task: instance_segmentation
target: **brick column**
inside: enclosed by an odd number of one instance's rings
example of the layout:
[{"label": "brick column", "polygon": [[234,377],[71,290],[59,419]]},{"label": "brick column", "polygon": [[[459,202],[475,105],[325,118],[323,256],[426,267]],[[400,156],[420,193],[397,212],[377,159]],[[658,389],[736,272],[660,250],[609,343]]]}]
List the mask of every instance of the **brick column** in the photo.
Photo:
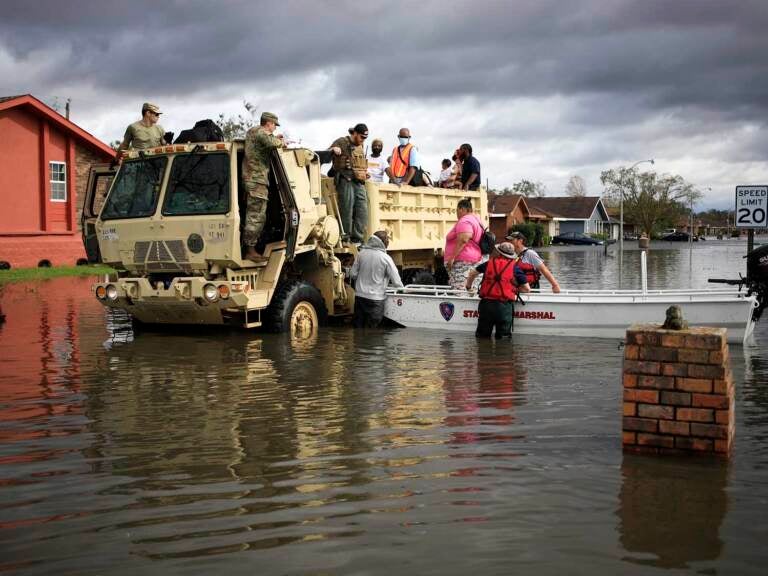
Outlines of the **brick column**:
[{"label": "brick column", "polygon": [[708,453],[726,455],[730,452],[735,431],[734,410],[734,389],[725,328],[692,328],[678,331],[661,329],[658,325],[634,325],[627,331],[623,375],[623,448],[628,451],[658,453]]}]

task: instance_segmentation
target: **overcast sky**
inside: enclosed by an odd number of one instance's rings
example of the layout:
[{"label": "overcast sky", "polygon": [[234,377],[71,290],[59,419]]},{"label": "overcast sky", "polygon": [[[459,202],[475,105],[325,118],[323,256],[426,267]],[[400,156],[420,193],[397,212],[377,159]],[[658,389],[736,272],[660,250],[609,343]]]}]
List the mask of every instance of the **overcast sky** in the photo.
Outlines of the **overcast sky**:
[{"label": "overcast sky", "polygon": [[387,151],[395,145],[398,127],[408,126],[429,170],[437,174],[440,161],[462,142],[471,142],[491,187],[502,188],[524,178],[545,183],[548,195],[560,195],[571,174],[584,177],[589,195],[602,194],[599,171],[654,157],[657,172],[680,174],[706,194],[699,208],[731,206],[736,184],[768,184],[768,1],[595,0],[421,1],[401,2],[295,1],[133,0],[126,2],[79,0],[3,0],[0,22],[0,96],[29,93],[47,102],[72,100],[72,120],[107,143],[121,137],[127,124],[139,118],[142,101],[153,101],[163,108],[162,127],[177,133],[202,118],[244,113],[243,100],[279,115],[283,131],[312,149],[324,148],[356,122],[368,123],[371,137],[382,137]]}]

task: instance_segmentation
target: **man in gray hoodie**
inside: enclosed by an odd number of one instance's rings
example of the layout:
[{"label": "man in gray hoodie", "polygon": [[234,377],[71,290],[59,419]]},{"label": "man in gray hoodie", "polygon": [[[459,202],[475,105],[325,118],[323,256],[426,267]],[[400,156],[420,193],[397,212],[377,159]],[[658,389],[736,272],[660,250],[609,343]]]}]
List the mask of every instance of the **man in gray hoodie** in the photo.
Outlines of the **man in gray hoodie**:
[{"label": "man in gray hoodie", "polygon": [[385,252],[389,242],[387,231],[376,231],[361,248],[360,252],[354,263],[350,273],[351,278],[356,280],[355,289],[354,324],[355,328],[366,328],[377,327],[383,318],[386,290],[389,285],[402,289],[403,285],[393,259]]}]

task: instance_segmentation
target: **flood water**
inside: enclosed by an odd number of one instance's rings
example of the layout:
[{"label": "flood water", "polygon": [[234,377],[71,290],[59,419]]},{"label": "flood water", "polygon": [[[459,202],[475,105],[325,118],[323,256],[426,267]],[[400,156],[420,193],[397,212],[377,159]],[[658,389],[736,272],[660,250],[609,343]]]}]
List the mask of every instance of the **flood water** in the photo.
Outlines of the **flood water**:
[{"label": "flood water", "polygon": [[[0,302],[8,321],[0,327],[0,573],[27,574],[596,574],[765,574],[768,549],[768,317],[757,328],[754,344],[730,347],[737,394],[737,428],[734,452],[730,461],[623,455],[620,444],[622,351],[614,340],[552,338],[515,335],[512,342],[479,342],[467,334],[410,330],[358,333],[346,327],[327,328],[316,340],[297,342],[286,337],[239,331],[178,330],[134,333],[124,320],[108,315],[90,294],[88,278],[5,285]],[[686,248],[658,245],[649,255],[649,288],[705,286],[707,277],[731,277],[744,270],[745,242],[698,243],[691,262]],[[617,287],[617,257],[597,248],[542,251],[563,287]],[[625,254],[624,287],[639,287],[638,251]]]}]

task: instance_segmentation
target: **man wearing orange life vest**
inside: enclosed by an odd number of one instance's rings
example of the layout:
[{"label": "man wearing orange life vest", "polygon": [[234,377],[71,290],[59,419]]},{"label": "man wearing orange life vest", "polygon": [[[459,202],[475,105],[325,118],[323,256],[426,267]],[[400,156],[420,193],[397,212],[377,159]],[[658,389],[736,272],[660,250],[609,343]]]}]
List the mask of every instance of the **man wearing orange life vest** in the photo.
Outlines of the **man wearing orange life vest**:
[{"label": "man wearing orange life vest", "polygon": [[386,169],[386,173],[390,179],[390,182],[399,185],[409,185],[414,177],[418,168],[420,167],[420,161],[417,150],[410,142],[411,135],[408,128],[400,128],[398,135],[399,145],[393,149],[390,165]]},{"label": "man wearing orange life vest", "polygon": [[466,287],[469,291],[475,278],[479,273],[484,275],[479,291],[480,301],[478,307],[478,325],[475,333],[477,337],[490,338],[495,326],[495,338],[511,337],[514,318],[514,303],[519,292],[529,292],[530,288],[525,273],[516,266],[516,255],[514,247],[508,241],[497,245],[491,258],[487,261],[470,270],[467,279]]}]

